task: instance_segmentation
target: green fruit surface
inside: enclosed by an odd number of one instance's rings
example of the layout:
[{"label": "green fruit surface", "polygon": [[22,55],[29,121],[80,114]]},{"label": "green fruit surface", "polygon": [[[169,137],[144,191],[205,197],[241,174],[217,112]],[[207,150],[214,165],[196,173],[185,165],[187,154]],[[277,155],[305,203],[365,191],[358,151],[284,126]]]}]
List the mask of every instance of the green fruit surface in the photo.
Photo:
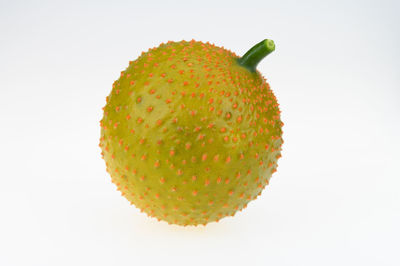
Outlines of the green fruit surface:
[{"label": "green fruit surface", "polygon": [[128,67],[114,83],[112,91],[108,97],[101,123],[100,145],[107,169],[118,189],[130,202],[152,217],[179,225],[197,225],[217,221],[226,216],[232,216],[260,194],[277,168],[277,161],[281,153],[282,135],[279,105],[268,84],[259,72],[252,72],[236,63],[238,56],[223,48],[208,43],[180,41],[163,44],[144,53],[136,60],[130,63]]}]

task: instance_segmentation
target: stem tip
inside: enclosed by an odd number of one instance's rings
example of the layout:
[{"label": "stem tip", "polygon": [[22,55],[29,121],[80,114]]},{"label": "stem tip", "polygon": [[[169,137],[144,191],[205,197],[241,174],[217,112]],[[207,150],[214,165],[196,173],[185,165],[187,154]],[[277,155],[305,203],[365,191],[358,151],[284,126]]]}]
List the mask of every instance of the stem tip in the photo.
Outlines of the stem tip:
[{"label": "stem tip", "polygon": [[252,48],[245,53],[242,57],[238,59],[238,63],[242,66],[246,68],[251,72],[255,72],[258,64],[263,58],[275,50],[275,46],[274,41],[269,39],[265,39],[252,47]]}]

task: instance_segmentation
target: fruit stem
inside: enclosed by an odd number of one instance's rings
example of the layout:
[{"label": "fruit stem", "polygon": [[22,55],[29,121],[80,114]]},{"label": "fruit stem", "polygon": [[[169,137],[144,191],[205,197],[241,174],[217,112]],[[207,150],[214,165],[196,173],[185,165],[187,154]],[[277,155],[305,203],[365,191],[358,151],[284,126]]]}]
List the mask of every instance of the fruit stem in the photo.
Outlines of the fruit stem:
[{"label": "fruit stem", "polygon": [[275,50],[275,45],[273,41],[268,39],[265,39],[252,47],[252,48],[245,53],[242,57],[238,59],[238,64],[246,68],[251,72],[255,72],[258,64],[263,58]]}]

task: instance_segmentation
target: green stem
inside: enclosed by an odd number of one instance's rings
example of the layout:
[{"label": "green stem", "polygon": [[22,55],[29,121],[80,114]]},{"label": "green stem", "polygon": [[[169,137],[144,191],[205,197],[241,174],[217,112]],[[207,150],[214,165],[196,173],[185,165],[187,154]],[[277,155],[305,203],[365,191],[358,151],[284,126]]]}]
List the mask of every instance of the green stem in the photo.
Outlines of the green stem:
[{"label": "green stem", "polygon": [[238,64],[246,68],[252,72],[255,72],[258,64],[263,58],[275,50],[275,45],[273,41],[268,39],[266,39],[255,45],[249,50],[240,58],[238,60]]}]

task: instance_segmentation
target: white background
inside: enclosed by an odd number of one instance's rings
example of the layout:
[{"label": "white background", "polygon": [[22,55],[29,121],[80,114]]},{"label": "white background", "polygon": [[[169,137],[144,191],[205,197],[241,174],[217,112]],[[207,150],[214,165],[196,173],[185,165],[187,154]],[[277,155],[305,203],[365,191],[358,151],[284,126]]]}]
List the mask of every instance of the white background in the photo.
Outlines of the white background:
[{"label": "white background", "polygon": [[[399,251],[400,243],[400,169],[400,74],[399,1],[114,1],[6,1],[0,0],[0,265],[308,265],[400,265]],[[226,47],[240,55],[263,38],[272,38],[276,44],[276,51],[265,59],[258,68],[267,78],[281,105],[285,141],[278,169],[262,196],[233,218],[195,228],[171,226],[149,218],[130,205],[116,190],[105,170],[98,145],[102,107],[114,81],[122,70],[144,50],[166,41],[192,38]]]}]

